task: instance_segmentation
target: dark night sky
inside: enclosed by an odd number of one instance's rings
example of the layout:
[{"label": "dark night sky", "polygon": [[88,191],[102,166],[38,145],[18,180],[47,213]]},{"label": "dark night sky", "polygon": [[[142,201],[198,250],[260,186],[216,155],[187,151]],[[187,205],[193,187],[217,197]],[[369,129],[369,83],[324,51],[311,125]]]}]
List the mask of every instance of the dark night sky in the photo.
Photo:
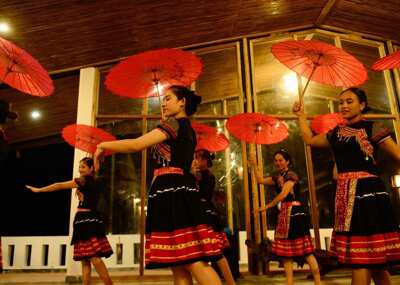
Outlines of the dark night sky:
[{"label": "dark night sky", "polygon": [[69,226],[70,190],[62,190],[57,192],[47,193],[33,193],[27,190],[23,185],[28,184],[35,186],[44,186],[55,182],[66,181],[72,179],[73,153],[73,148],[65,143],[59,143],[35,148],[20,150],[18,158],[14,157],[7,165],[7,169],[8,173],[2,178],[4,182],[1,187],[1,235],[6,236],[55,235],[67,235]]}]

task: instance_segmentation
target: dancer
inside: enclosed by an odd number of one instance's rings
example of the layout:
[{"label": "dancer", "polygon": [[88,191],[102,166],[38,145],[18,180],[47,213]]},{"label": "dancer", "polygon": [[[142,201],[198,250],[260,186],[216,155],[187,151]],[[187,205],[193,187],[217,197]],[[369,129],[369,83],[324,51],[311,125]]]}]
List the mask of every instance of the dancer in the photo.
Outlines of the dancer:
[{"label": "dancer", "polygon": [[308,125],[303,109],[303,104],[295,103],[293,107],[294,114],[298,116],[300,130],[305,143],[314,147],[332,147],[337,169],[337,185],[335,203],[335,219],[330,248],[331,253],[341,263],[352,267],[352,285],[368,285],[374,279],[375,284],[390,284],[390,276],[387,270],[388,265],[400,262],[400,232],[385,185],[378,175],[378,167],[375,160],[375,153],[377,149],[381,149],[399,162],[400,158],[400,149],[391,137],[390,130],[374,122],[365,120],[362,115],[369,110],[366,93],[362,90],[357,88],[349,88],[339,94],[339,109],[347,124],[339,125],[327,134],[313,135]]},{"label": "dancer", "polygon": [[[214,221],[213,228],[217,232],[221,245],[222,250],[226,249],[230,247],[229,242],[225,233],[221,218],[217,210],[212,201],[215,185],[215,178],[210,169],[212,166],[212,161],[215,157],[207,150],[201,149],[195,151],[192,167],[192,172],[196,178],[202,200],[206,205],[207,213],[211,215],[211,219]],[[227,285],[236,285],[235,280],[230,269],[229,263],[223,254],[222,257],[216,262],[225,280]]]},{"label": "dancer", "polygon": [[194,114],[202,98],[183,86],[173,86],[167,89],[162,104],[162,108],[165,120],[153,130],[139,138],[100,143],[95,154],[95,165],[99,168],[99,161],[105,150],[127,153],[140,151],[152,147],[152,160],[155,170],[148,197],[146,227],[146,246],[145,263],[147,269],[168,267],[172,270],[175,284],[192,284],[192,274],[199,284],[209,285],[222,284],[217,274],[207,262],[221,259],[221,252],[216,233],[212,230],[210,218],[205,212],[204,203],[201,202],[199,193],[194,176],[190,173],[196,142],[195,133],[191,126],[188,116]]},{"label": "dancer", "polygon": [[77,193],[80,200],[75,218],[73,224],[73,233],[71,245],[74,245],[74,252],[73,259],[82,263],[82,279],[84,285],[90,284],[91,270],[91,263],[93,264],[101,279],[107,285],[113,284],[106,267],[101,257],[108,257],[112,255],[113,251],[105,235],[105,225],[100,213],[97,212],[97,205],[99,198],[99,186],[94,176],[94,167],[92,158],[84,158],[80,161],[79,168],[80,177],[70,181],[56,183],[40,188],[34,187],[27,185],[26,187],[33,192],[39,193],[44,192],[50,192],[75,188],[79,188]]},{"label": "dancer", "polygon": [[272,176],[264,177],[256,164],[255,153],[251,153],[250,164],[255,174],[258,183],[276,187],[278,194],[273,200],[264,207],[257,209],[260,211],[265,211],[275,206],[281,201],[281,207],[278,218],[274,239],[272,243],[272,252],[277,256],[282,259],[286,276],[286,284],[293,285],[293,259],[304,257],[309,266],[314,279],[314,284],[321,284],[318,264],[313,254],[314,250],[309,230],[309,225],[306,212],[304,208],[298,200],[300,197],[299,179],[296,173],[289,169],[292,163],[291,157],[286,150],[282,149],[275,152],[273,156],[276,171]]}]

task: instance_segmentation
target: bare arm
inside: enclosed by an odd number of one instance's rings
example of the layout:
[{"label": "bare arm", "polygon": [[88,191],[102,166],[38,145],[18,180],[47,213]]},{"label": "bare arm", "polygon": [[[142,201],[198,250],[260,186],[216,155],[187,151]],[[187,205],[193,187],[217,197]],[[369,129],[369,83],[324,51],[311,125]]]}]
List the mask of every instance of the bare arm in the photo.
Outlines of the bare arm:
[{"label": "bare arm", "polygon": [[286,182],[285,182],[282,188],[282,191],[269,203],[266,206],[259,209],[260,211],[264,211],[275,206],[277,204],[286,198],[286,197],[292,190],[295,184],[295,182],[293,181],[288,181]]},{"label": "bare arm", "polygon": [[306,116],[303,111],[302,105],[300,103],[296,102],[293,107],[293,113],[298,117],[298,121],[301,134],[303,139],[306,144],[315,147],[329,147],[329,143],[327,139],[325,134],[323,134],[313,135],[313,134],[308,124]]},{"label": "bare arm", "polygon": [[108,150],[119,153],[125,153],[138,152],[147,148],[153,145],[160,143],[164,141],[168,138],[166,134],[159,129],[156,128],[149,132],[135,139],[131,139],[119,140],[115,141],[103,142],[97,145],[96,151],[94,155],[94,161],[95,169],[98,170],[100,165],[100,160],[103,155],[105,150]]},{"label": "bare arm", "polygon": [[32,186],[26,185],[26,189],[27,188],[33,192],[39,193],[40,192],[52,192],[56,191],[69,189],[78,187],[77,183],[73,180],[70,181],[62,182],[55,183],[44,187],[37,188]]},{"label": "bare arm", "polygon": [[379,144],[379,148],[381,149],[389,155],[399,163],[400,163],[400,147],[396,144],[392,138],[388,138]]}]

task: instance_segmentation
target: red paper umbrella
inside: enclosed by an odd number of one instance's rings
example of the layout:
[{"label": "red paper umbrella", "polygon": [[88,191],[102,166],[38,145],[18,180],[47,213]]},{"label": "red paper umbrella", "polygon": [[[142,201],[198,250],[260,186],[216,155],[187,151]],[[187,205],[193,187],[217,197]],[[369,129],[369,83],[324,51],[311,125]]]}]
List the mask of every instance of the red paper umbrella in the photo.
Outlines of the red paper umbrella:
[{"label": "red paper umbrella", "polygon": [[[74,147],[89,153],[94,154],[96,150],[98,144],[104,141],[112,141],[117,139],[114,136],[103,130],[98,128],[86,125],[80,124],[73,124],[67,126],[63,128],[62,132],[62,136],[67,143]],[[113,153],[107,150],[104,155],[110,155]]]},{"label": "red paper umbrella", "polygon": [[196,134],[197,142],[196,150],[203,149],[207,150],[210,152],[216,152],[224,150],[229,146],[229,141],[223,133],[219,133],[216,129],[207,125],[202,124],[195,122],[190,122]]},{"label": "red paper umbrella", "polygon": [[111,69],[110,73],[107,75],[105,83],[109,90],[118,95],[133,98],[141,98],[159,96],[161,91],[160,89],[165,89],[172,85],[178,85],[189,86],[192,82],[198,78],[202,70],[202,64],[199,58],[193,53],[176,49],[159,49],[161,50],[148,51],[129,57]]},{"label": "red paper umbrella", "polygon": [[324,134],[335,128],[338,124],[345,124],[345,120],[340,113],[333,113],[331,114],[327,114],[319,115],[314,118],[311,123],[311,127],[314,132],[318,134]]},{"label": "red paper umbrella", "polygon": [[4,82],[14,88],[31,95],[43,97],[51,95],[53,93],[54,89],[53,83],[46,70],[42,67],[38,61],[31,56],[24,50],[18,47],[12,43],[0,37],[0,82]]},{"label": "red paper umbrella", "polygon": [[388,69],[399,68],[400,66],[400,51],[397,51],[378,60],[372,65],[372,69],[376,71],[379,71]]},{"label": "red paper umbrella", "polygon": [[354,57],[346,52],[342,49],[326,43],[314,40],[289,40],[272,45],[272,52],[279,61],[298,74],[308,79],[304,89],[300,95],[300,102],[303,97],[310,80],[323,84],[339,87],[348,87],[360,85],[368,79],[367,71],[363,64]]},{"label": "red paper umbrella", "polygon": [[258,113],[243,113],[236,115],[229,118],[226,124],[226,126],[229,132],[238,139],[245,141],[249,143],[264,144],[274,144],[280,142],[288,137],[288,129],[287,125],[283,122],[271,116]]}]

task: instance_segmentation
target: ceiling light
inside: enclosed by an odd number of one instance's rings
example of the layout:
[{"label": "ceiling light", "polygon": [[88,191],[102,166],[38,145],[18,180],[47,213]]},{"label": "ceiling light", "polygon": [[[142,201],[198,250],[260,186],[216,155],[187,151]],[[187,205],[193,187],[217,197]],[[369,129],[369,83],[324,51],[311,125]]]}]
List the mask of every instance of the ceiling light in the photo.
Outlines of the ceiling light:
[{"label": "ceiling light", "polygon": [[39,119],[41,117],[41,113],[39,111],[35,110],[31,112],[31,118],[35,120]]},{"label": "ceiling light", "polygon": [[8,24],[3,22],[1,23],[0,24],[0,32],[4,32],[5,33],[10,31],[10,28]]}]

